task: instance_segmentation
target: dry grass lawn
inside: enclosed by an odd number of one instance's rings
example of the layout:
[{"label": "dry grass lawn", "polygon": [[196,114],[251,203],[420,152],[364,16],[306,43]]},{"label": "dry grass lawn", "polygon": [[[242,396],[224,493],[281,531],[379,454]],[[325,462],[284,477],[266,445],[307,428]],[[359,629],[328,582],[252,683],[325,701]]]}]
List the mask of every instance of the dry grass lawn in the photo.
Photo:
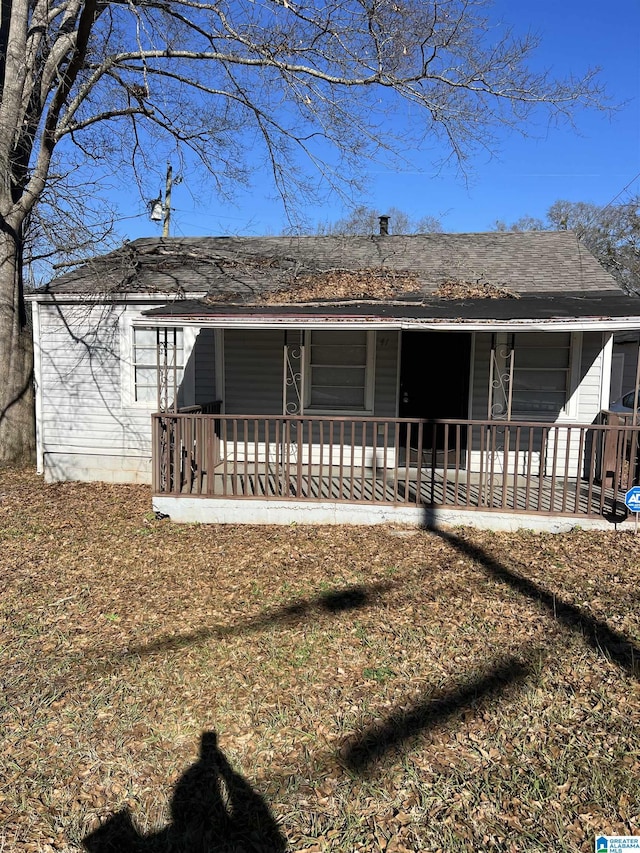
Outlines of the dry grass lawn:
[{"label": "dry grass lawn", "polygon": [[31,472],[0,471],[0,851],[95,851],[312,851],[592,851],[595,834],[640,834],[640,538],[630,533],[491,534],[460,528],[442,534],[373,528],[180,526],[153,518],[148,489],[90,484],[45,485]]}]

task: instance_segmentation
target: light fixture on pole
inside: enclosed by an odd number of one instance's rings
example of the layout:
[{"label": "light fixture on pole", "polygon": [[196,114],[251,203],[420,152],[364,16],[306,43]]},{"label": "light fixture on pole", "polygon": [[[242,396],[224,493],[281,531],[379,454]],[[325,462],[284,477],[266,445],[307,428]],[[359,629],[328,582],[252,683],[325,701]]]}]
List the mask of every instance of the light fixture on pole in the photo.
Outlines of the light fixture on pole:
[{"label": "light fixture on pole", "polygon": [[150,219],[153,221],[162,221],[163,215],[163,208],[162,199],[160,195],[158,198],[151,201],[148,204],[150,211]]}]

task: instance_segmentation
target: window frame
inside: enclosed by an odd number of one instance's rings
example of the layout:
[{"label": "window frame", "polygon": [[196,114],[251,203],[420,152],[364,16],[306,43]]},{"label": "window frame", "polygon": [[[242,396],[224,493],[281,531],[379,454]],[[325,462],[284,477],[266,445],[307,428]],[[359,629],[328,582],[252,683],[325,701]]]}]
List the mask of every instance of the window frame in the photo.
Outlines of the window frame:
[{"label": "window frame", "polygon": [[364,387],[364,406],[360,408],[334,408],[311,405],[313,382],[312,345],[313,335],[325,332],[335,332],[339,334],[344,330],[336,329],[320,329],[310,330],[305,333],[304,360],[305,383],[304,396],[304,412],[321,415],[350,416],[372,416],[374,412],[376,331],[358,328],[343,331],[357,331],[365,333],[365,341],[366,351],[364,367],[365,372]]},{"label": "window frame", "polygon": [[[564,392],[564,404],[556,411],[528,411],[514,413],[512,402],[511,409],[511,419],[517,421],[529,421],[556,422],[564,420],[575,420],[578,412],[579,365],[581,360],[582,344],[582,332],[569,332],[568,363],[566,367],[544,368],[536,368],[519,367],[518,362],[518,334],[524,334],[516,332],[514,336],[514,361],[512,382],[515,386],[517,373],[532,371],[564,372],[566,376],[566,382]],[[515,394],[515,388],[511,388],[511,394]],[[548,335],[559,334],[551,332]]]},{"label": "window frame", "polygon": [[[157,412],[159,406],[158,393],[158,333],[164,331],[165,335],[172,331],[182,336],[181,347],[176,349],[182,351],[181,358],[182,363],[175,366],[176,376],[176,385],[178,392],[185,379],[186,373],[186,341],[185,326],[168,326],[160,324],[155,325],[143,322],[131,323],[129,340],[130,364],[130,380],[129,385],[130,405],[134,407]],[[154,332],[156,336],[155,364],[136,361],[136,348],[141,346],[136,344],[136,334],[140,331],[147,331]],[[138,399],[138,393],[137,370],[140,368],[153,369],[156,373],[156,393],[152,399]]]}]

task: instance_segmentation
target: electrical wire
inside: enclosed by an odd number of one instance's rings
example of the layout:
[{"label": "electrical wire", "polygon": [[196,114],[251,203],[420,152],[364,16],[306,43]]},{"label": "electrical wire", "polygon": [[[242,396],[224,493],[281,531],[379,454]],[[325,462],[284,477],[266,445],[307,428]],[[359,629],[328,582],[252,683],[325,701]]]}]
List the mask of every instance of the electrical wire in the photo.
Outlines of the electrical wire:
[{"label": "electrical wire", "polygon": [[[598,213],[600,214],[607,210],[620,196],[628,190],[630,186],[640,178],[640,172],[639,172],[606,204],[600,208],[599,207]],[[593,216],[589,219],[588,224],[591,224],[592,219],[595,217],[596,213],[594,212]]]}]

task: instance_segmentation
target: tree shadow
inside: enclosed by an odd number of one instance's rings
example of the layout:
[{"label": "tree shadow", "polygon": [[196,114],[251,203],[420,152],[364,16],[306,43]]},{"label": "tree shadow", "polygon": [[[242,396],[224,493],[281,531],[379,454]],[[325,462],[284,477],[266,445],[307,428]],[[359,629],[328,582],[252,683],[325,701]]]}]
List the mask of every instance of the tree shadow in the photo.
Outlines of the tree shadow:
[{"label": "tree shadow", "polygon": [[640,676],[640,648],[623,634],[611,628],[603,621],[596,618],[581,607],[565,601],[554,593],[545,589],[535,582],[506,567],[482,548],[463,539],[448,531],[434,528],[433,533],[443,539],[460,552],[471,558],[482,567],[492,577],[506,584],[529,599],[540,603],[556,619],[573,631],[580,634],[588,645],[596,651],[605,655],[629,674],[636,677]]},{"label": "tree shadow", "polygon": [[367,728],[341,750],[341,757],[348,769],[363,775],[371,765],[383,757],[389,750],[426,730],[434,728],[465,709],[476,707],[499,695],[503,695],[516,686],[520,686],[535,673],[531,664],[512,656],[499,660],[486,672],[449,692],[444,692],[390,714],[386,719]]},{"label": "tree shadow", "polygon": [[346,611],[362,608],[371,603],[375,596],[387,592],[396,584],[389,582],[381,582],[365,586],[356,585],[325,592],[309,600],[301,599],[280,607],[273,608],[235,624],[210,626],[186,633],[162,637],[151,642],[128,648],[125,657],[143,657],[159,652],[172,651],[205,642],[210,639],[239,636],[277,625],[290,625],[308,618],[315,613],[327,612],[331,614],[339,614]]},{"label": "tree shadow", "polygon": [[164,830],[144,836],[136,829],[128,810],[119,811],[82,841],[88,853],[244,853],[248,851],[261,851],[265,853],[279,853],[286,849],[286,843],[266,802],[228,762],[218,745],[216,733],[211,731],[202,733],[199,760],[185,772],[176,784],[171,803],[171,822]]}]

